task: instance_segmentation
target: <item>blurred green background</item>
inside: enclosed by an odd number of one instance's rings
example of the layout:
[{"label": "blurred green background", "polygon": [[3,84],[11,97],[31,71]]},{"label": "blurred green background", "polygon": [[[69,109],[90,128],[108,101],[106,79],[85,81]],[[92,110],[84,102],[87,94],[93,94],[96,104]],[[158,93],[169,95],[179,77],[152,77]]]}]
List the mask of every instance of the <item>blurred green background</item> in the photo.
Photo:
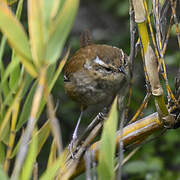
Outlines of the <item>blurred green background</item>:
[{"label": "blurred green background", "polygon": [[[68,47],[71,46],[71,56],[79,47],[79,38],[82,31],[88,29],[91,33],[93,41],[97,43],[113,45],[123,49],[128,55],[130,51],[129,13],[129,4],[127,0],[101,0],[97,1],[93,0],[82,0],[78,12],[73,28],[65,47],[64,52],[65,53]],[[123,168],[123,179],[138,180],[144,179],[149,180],[159,180],[163,179],[167,180],[171,179],[176,180],[180,179],[180,129],[169,130],[156,140],[144,145],[126,164]],[[63,73],[59,78],[53,90],[54,101],[58,106],[56,113],[61,125],[64,146],[68,145],[72,136],[73,131],[80,113],[80,107],[68,98],[64,91],[63,78]],[[146,93],[143,68],[140,53],[135,60],[134,75],[133,95],[130,107],[130,112],[129,119],[134,114],[140,105]],[[174,80],[180,66],[180,52],[178,48],[177,40],[175,32],[175,28],[173,26],[165,57],[169,82],[172,89],[174,92]],[[96,114],[89,113],[85,114],[80,125],[80,129],[79,133],[81,133],[90,122]],[[44,163],[43,158],[49,150],[49,145],[47,141],[39,159],[39,169],[43,171]],[[144,112],[144,116],[155,112],[155,108],[152,98]],[[23,9],[23,15],[22,20],[25,27],[27,26],[27,15],[26,2]],[[7,60],[10,55],[8,47],[6,52]],[[41,120],[40,125],[46,118],[41,116]],[[82,175],[76,179],[84,179],[84,175]],[[177,9],[180,9],[179,2]],[[180,10],[177,18],[179,19]],[[137,40],[137,33],[136,38]]]}]

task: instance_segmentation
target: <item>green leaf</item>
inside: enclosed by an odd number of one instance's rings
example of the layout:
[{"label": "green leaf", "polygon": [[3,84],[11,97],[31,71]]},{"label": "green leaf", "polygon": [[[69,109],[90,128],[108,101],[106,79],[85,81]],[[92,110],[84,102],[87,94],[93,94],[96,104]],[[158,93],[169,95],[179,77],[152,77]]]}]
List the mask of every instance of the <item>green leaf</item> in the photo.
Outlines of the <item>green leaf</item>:
[{"label": "green leaf", "polygon": [[15,86],[16,86],[18,82],[21,82],[19,81],[23,79],[20,78],[21,73],[20,72],[20,64],[19,59],[15,56],[11,62],[12,63],[13,61],[14,65],[14,66],[10,74],[9,84],[9,88],[15,92]]},{"label": "green leaf", "polygon": [[21,143],[22,135],[16,145],[11,154],[10,159],[14,158],[18,151]]},{"label": "green leaf", "polygon": [[29,45],[27,36],[22,26],[5,3],[1,3],[0,6],[0,28],[3,33],[4,34],[5,34],[13,49],[14,48],[17,52],[17,53],[24,57],[24,58],[28,60],[32,60],[31,53]]},{"label": "green leaf", "polygon": [[31,108],[32,108],[32,102],[36,88],[37,84],[37,82],[36,80],[33,84],[33,85],[27,96],[21,112],[18,123],[17,122],[16,130],[18,131],[27,120],[29,116]]},{"label": "green leaf", "polygon": [[51,180],[56,176],[58,171],[60,168],[61,167],[65,164],[65,160],[67,156],[67,151],[64,151],[51,166],[48,168],[46,170],[42,175],[40,178],[40,180]]},{"label": "green leaf", "polygon": [[[20,65],[18,64],[16,68],[14,69],[10,75],[9,84],[9,86],[11,90],[15,89],[14,87],[19,79],[21,78],[19,78],[20,76]],[[18,6],[16,12],[16,16],[18,20],[20,19],[22,11],[23,3],[24,0],[19,0],[18,2]],[[19,59],[15,56],[15,53],[13,49],[11,60],[11,62],[14,61],[12,62],[17,61],[19,63]]]},{"label": "green leaf", "polygon": [[5,153],[5,146],[1,141],[0,144],[0,164],[4,164],[3,163],[5,159],[6,154]]},{"label": "green leaf", "polygon": [[[37,136],[38,140],[38,148],[36,152],[37,154],[38,155],[47,139],[50,133],[50,124],[48,120],[36,133],[35,136]],[[20,138],[18,142],[13,150],[13,151],[10,157],[11,159],[14,158],[14,157],[17,153],[19,149],[21,143],[21,139]]]},{"label": "green leaf", "polygon": [[[48,79],[47,77],[49,90],[50,92],[54,86],[57,79],[62,71],[63,68],[66,62],[69,55],[69,49],[66,54],[62,60],[60,62],[56,71],[55,72],[54,74],[54,69],[56,65],[55,64],[50,66],[50,68],[48,70]],[[43,98],[40,105],[39,111],[37,117],[39,117],[45,105],[45,101],[44,98]]]},{"label": "green leaf", "polygon": [[36,65],[39,66],[41,65],[42,60],[44,60],[44,50],[45,52],[44,46],[43,27],[42,10],[40,6],[41,2],[42,1],[33,0],[29,0],[28,3],[28,18],[29,30],[31,45],[31,47],[33,59]]},{"label": "green leaf", "polygon": [[[32,106],[32,102],[36,88],[37,84],[37,81],[35,81],[32,86],[30,91],[29,92],[27,96],[21,112],[19,120],[17,124],[16,128],[17,132],[27,120],[29,116]],[[49,67],[48,72],[47,81],[54,79],[54,69],[56,65],[54,63],[54,65]],[[45,105],[45,101],[44,98],[42,98],[38,112],[37,118],[39,117],[42,112],[42,109],[43,111]],[[50,90],[52,89],[51,87]],[[50,82],[52,82],[51,80]]]},{"label": "green leaf", "polygon": [[3,170],[1,166],[0,167],[0,179],[3,180],[8,180],[9,179],[5,172]]},{"label": "green leaf", "polygon": [[27,92],[30,88],[32,84],[33,79],[28,73],[24,73],[26,74],[23,76],[25,76],[24,81],[24,87],[22,93],[22,97],[26,96],[24,97],[26,97],[27,93],[26,95]]},{"label": "green leaf", "polygon": [[49,155],[48,158],[47,168],[49,168],[53,163],[57,153],[57,147],[54,139],[53,139],[50,149]]},{"label": "green leaf", "polygon": [[[6,38],[4,35],[1,40],[0,49],[0,76],[3,77],[4,77],[5,69],[4,71],[4,66],[2,58],[3,58],[4,51],[6,43]],[[6,81],[5,81],[3,86],[0,88],[0,93],[2,91],[4,95],[5,98],[9,92],[8,82]]]},{"label": "green leaf", "polygon": [[115,154],[116,138],[115,140],[116,134],[117,124],[118,120],[117,103],[117,97],[116,97],[111,108],[108,118],[105,122],[104,126],[100,143],[99,161],[98,166],[98,179],[102,180],[107,179],[113,179],[114,177],[114,158]]},{"label": "green leaf", "polygon": [[3,143],[7,145],[8,145],[10,132],[10,121],[8,121],[5,126],[3,133],[1,136],[0,141],[1,139]]},{"label": "green leaf", "polygon": [[64,45],[66,39],[71,29],[77,10],[79,4],[79,0],[66,0],[61,10],[56,18],[51,25],[50,33],[46,51],[46,60],[50,62],[50,63],[54,63],[60,55]]},{"label": "green leaf", "polygon": [[[4,117],[6,110],[5,112],[6,108],[6,105],[10,106],[12,104],[13,98],[12,99],[14,90],[10,90],[12,91],[8,92],[7,96],[5,96],[5,98],[1,104],[0,115],[0,123],[1,123]],[[17,85],[15,88],[15,92],[18,88],[18,87]]]},{"label": "green leaf", "polygon": [[[10,90],[7,95],[3,101],[1,105],[0,114],[0,124],[3,118],[5,113],[3,113],[7,104],[9,107],[12,103],[13,99],[13,93],[16,92],[17,92],[19,86],[20,85],[16,83],[13,89]],[[30,85],[32,81],[32,77],[27,73],[25,73],[24,83],[24,87],[22,91],[22,97],[24,97],[25,96],[28,89],[29,89],[29,85]]]},{"label": "green leaf", "polygon": [[[19,62],[17,58],[16,61],[14,57],[14,60],[9,63],[7,68],[6,69],[6,70],[3,77],[1,82],[0,87],[3,87],[5,82],[6,82],[7,78],[8,80],[9,75],[13,74],[14,76],[16,75],[12,72],[18,69],[17,68],[19,64]],[[16,83],[18,82],[18,79],[15,79]]]},{"label": "green leaf", "polygon": [[10,116],[11,118],[11,113],[13,109],[13,107],[17,104],[15,103],[21,99],[21,95],[23,87],[23,82],[22,82],[19,88],[19,89],[16,94],[13,100],[11,105],[9,106],[3,119],[1,123],[0,130],[0,140],[6,140],[7,137],[5,137],[6,133],[9,128],[10,120],[11,120]]},{"label": "green leaf", "polygon": [[17,55],[28,72],[29,73],[34,77],[38,76],[37,75],[36,69],[32,63],[32,59],[31,52],[27,36],[22,26],[5,3],[0,3],[0,29],[7,38],[12,48],[16,51],[16,55]]},{"label": "green leaf", "polygon": [[49,32],[52,22],[56,16],[57,14],[57,10],[61,3],[61,0],[50,0],[52,1],[46,0],[40,0],[42,1],[41,4],[43,22],[43,34],[44,40],[47,45],[48,42]]},{"label": "green leaf", "polygon": [[20,19],[22,12],[23,4],[24,0],[19,0],[18,2],[18,6],[16,12],[16,16],[18,20]]},{"label": "green leaf", "polygon": [[21,178],[22,180],[31,179],[32,172],[34,167],[34,165],[36,158],[38,146],[38,140],[36,134],[35,136],[35,131],[33,134],[31,143],[30,143],[28,152],[26,156],[25,162],[23,166],[22,171]]},{"label": "green leaf", "polygon": [[37,133],[38,139],[38,146],[37,155],[41,150],[48,137],[50,133],[51,127],[50,128],[50,123],[48,120],[41,128]]},{"label": "green leaf", "polygon": [[[25,101],[25,103],[22,110],[19,120],[17,124],[16,130],[19,130],[22,126],[27,120],[31,109],[32,101],[35,91],[35,89],[37,84],[35,81]],[[62,71],[63,68],[67,60],[69,53],[69,49],[66,54],[62,60],[60,62],[56,71],[54,73],[55,67],[56,69],[56,64],[51,65],[48,70],[48,74],[47,78],[49,90],[50,92],[54,86],[57,79]],[[39,117],[43,110],[45,105],[45,101],[44,98],[42,98],[40,106],[38,113],[37,118]]]}]

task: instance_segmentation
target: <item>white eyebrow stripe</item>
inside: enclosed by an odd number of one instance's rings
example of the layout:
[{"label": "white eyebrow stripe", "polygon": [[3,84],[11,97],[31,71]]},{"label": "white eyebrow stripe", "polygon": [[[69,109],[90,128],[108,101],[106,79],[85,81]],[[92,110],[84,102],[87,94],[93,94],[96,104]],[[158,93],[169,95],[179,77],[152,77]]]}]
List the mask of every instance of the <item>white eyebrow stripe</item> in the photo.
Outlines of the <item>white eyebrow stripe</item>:
[{"label": "white eyebrow stripe", "polygon": [[105,63],[100,59],[99,59],[98,55],[95,60],[94,58],[94,62],[100,65],[105,65]]}]

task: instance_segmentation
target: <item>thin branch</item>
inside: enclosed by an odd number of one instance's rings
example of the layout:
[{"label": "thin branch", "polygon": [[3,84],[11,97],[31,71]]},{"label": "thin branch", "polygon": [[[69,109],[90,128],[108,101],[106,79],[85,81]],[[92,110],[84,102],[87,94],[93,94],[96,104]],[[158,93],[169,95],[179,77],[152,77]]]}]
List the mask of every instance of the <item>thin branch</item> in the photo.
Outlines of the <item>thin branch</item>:
[{"label": "thin branch", "polygon": [[150,91],[149,93],[148,91],[146,95],[144,98],[142,103],[138,109],[133,117],[130,121],[129,124],[136,121],[138,117],[145,108],[146,107],[151,95]]}]

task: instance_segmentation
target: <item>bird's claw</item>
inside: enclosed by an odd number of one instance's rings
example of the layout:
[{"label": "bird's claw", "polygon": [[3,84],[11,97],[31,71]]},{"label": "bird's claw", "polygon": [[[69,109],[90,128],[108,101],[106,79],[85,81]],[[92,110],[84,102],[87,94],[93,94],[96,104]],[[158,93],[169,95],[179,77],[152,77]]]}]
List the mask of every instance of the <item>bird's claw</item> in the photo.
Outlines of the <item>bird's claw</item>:
[{"label": "bird's claw", "polygon": [[75,154],[74,152],[76,147],[75,148],[75,144],[76,138],[73,138],[68,146],[68,148],[72,158],[75,159],[76,159]]},{"label": "bird's claw", "polygon": [[68,148],[72,158],[74,159],[73,148],[72,140],[71,142],[68,146]]}]

